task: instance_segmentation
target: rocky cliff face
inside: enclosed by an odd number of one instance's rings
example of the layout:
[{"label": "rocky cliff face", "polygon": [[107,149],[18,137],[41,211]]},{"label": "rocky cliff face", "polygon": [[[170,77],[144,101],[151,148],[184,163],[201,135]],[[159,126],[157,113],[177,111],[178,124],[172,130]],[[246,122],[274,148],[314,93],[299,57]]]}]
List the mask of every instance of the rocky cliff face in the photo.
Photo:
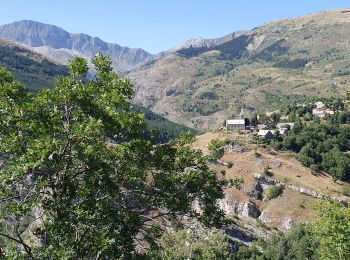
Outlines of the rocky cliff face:
[{"label": "rocky cliff face", "polygon": [[[0,38],[6,39],[32,48],[39,53],[45,52],[43,54],[54,60],[56,56],[65,56],[60,58],[59,62],[66,62],[71,56],[75,56],[78,54],[87,58],[91,58],[98,52],[110,55],[113,61],[113,67],[120,72],[124,72],[130,70],[147,63],[155,58],[156,56],[149,53],[142,49],[123,47],[117,44],[108,43],[103,41],[97,37],[92,37],[88,35],[80,33],[70,33],[57,26],[26,20],[0,26]],[[49,47],[50,51],[47,51]]]}]

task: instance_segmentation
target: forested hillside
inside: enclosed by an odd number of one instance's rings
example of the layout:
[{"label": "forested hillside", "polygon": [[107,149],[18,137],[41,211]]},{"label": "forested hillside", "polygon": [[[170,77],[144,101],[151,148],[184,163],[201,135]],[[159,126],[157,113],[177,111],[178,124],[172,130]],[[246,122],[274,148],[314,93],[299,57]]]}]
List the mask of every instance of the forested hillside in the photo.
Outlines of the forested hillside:
[{"label": "forested hillside", "polygon": [[27,85],[30,91],[35,92],[41,89],[45,88],[49,88],[53,86],[55,82],[55,77],[68,75],[68,70],[66,66],[56,64],[42,56],[18,45],[13,43],[8,42],[0,39],[0,65],[8,69],[13,73],[17,80]]}]

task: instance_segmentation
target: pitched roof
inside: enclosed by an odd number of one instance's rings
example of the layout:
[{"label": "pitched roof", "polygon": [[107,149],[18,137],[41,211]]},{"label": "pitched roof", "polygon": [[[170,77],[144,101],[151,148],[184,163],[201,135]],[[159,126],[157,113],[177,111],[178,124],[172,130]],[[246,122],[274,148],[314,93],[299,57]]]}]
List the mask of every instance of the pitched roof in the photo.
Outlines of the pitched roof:
[{"label": "pitched roof", "polygon": [[316,102],[315,105],[317,108],[324,108],[325,106],[325,104],[324,103],[319,101],[320,102]]},{"label": "pitched roof", "polygon": [[229,119],[231,120],[227,120],[227,125],[234,125],[232,124],[237,125],[245,125],[245,120],[235,119]]},{"label": "pitched roof", "polygon": [[269,130],[259,130],[258,135],[259,136],[265,136],[270,132],[271,134],[271,131]]}]

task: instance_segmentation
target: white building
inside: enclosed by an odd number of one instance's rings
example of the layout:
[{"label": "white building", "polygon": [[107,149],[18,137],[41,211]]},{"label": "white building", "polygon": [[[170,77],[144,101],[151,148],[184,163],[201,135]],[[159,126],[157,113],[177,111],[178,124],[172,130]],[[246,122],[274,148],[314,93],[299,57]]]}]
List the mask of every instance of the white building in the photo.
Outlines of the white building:
[{"label": "white building", "polygon": [[273,139],[275,135],[275,131],[269,130],[259,130],[258,134],[257,135],[258,137],[268,139]]},{"label": "white building", "polygon": [[226,126],[228,131],[232,131],[245,130],[245,115],[242,107],[240,114],[240,119],[230,119],[226,120]]},{"label": "white building", "polygon": [[323,102],[319,101],[315,103],[315,105],[317,109],[321,109],[325,108],[325,104]]},{"label": "white building", "polygon": [[278,130],[280,135],[282,135],[282,136],[287,134],[289,130],[287,129],[289,128],[287,128],[281,127],[283,128],[279,128],[279,130]]},{"label": "white building", "polygon": [[315,107],[312,111],[312,114],[321,118],[325,117],[327,114],[330,115],[335,115],[335,112],[332,110],[326,107],[324,103],[322,102],[317,102],[315,103]]}]

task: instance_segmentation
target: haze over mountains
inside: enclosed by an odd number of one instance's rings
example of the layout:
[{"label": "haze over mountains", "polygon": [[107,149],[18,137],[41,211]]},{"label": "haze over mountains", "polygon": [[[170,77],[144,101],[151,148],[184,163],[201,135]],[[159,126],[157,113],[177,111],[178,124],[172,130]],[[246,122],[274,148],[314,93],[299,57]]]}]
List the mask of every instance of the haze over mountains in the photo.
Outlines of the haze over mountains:
[{"label": "haze over mountains", "polygon": [[70,33],[54,25],[45,24],[28,20],[25,20],[0,26],[0,38],[6,39],[30,47],[35,51],[40,53],[60,63],[65,64],[76,55],[83,56],[90,59],[98,52],[110,55],[113,61],[113,67],[117,70],[121,72],[127,71],[153,60],[155,56],[142,49],[123,47],[117,44],[107,43],[96,37],[92,37],[82,33]]},{"label": "haze over mountains", "polygon": [[0,26],[0,38],[15,42],[31,49],[61,64],[65,64],[75,56],[81,56],[90,59],[98,52],[110,55],[113,61],[113,66],[117,71],[122,72],[130,71],[156,59],[166,56],[184,48],[195,47],[212,47],[230,40],[240,35],[246,31],[235,32],[216,39],[192,39],[169,50],[164,51],[157,54],[152,54],[140,48],[133,48],[123,47],[117,44],[105,42],[98,37],[94,37],[81,33],[70,33],[57,26],[29,20],[24,20]]},{"label": "haze over mountains", "polygon": [[8,39],[28,47],[59,63],[65,64],[77,54],[91,59],[97,51],[110,55],[115,69],[126,74],[135,84],[135,101],[175,122],[203,130],[214,129],[221,125],[226,117],[235,116],[242,105],[248,113],[261,112],[274,109],[288,100],[302,100],[304,96],[320,96],[341,95],[350,88],[350,68],[347,61],[350,57],[350,14],[347,9],[338,9],[269,23],[251,30],[232,33],[217,39],[192,39],[169,50],[156,54],[151,54],[141,49],[134,49],[104,42],[100,39],[83,34],[72,34],[56,26],[30,21],[22,21],[0,26],[0,38]]}]

